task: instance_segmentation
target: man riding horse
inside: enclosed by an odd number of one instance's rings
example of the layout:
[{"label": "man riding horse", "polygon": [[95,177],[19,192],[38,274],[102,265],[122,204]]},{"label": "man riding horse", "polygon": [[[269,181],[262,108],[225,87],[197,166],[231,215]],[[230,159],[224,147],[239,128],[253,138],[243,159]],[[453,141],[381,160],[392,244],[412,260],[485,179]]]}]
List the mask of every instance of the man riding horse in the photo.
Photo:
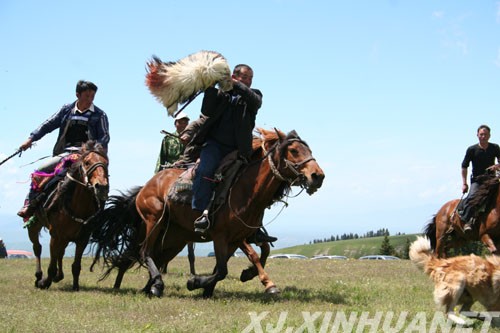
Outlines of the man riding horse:
[{"label": "man riding horse", "polygon": [[[61,109],[44,122],[35,130],[31,133],[29,137],[19,148],[23,151],[31,147],[34,142],[39,140],[47,134],[59,128],[59,135],[53,150],[53,157],[49,159],[37,168],[37,173],[41,175],[45,175],[49,177],[61,175],[62,173],[54,172],[54,169],[63,158],[80,149],[81,145],[89,140],[94,140],[101,145],[107,152],[107,146],[110,139],[108,121],[107,115],[99,108],[92,103],[94,99],[98,88],[94,83],[87,81],[79,80],[76,86],[76,94],[77,100],[72,103],[64,105]],[[26,222],[33,214],[35,209],[43,196],[40,192],[50,187],[50,185],[40,189],[36,182],[32,182],[29,192],[25,200],[24,205],[17,214]]]},{"label": "man riding horse", "polygon": [[[464,224],[463,229],[465,233],[470,233],[476,220],[479,207],[470,204],[481,183],[481,176],[485,174],[489,171],[495,171],[500,169],[500,165],[495,164],[495,159],[500,163],[500,145],[489,142],[491,129],[486,125],[481,125],[477,130],[477,135],[479,143],[468,147],[462,163],[461,175],[463,184],[462,189],[463,194],[469,192],[466,198],[459,203],[458,208],[458,212],[460,217]],[[469,189],[467,182],[467,170],[471,162],[472,164],[471,184]]]},{"label": "man riding horse", "polygon": [[[230,153],[237,150],[238,154],[237,164],[241,165],[247,161],[252,151],[252,132],[255,125],[255,119],[262,102],[262,93],[257,89],[251,89],[253,77],[253,71],[251,67],[245,64],[240,64],[234,67],[232,77],[233,89],[226,92],[211,86],[205,90],[201,111],[201,115],[199,119],[191,123],[181,136],[181,140],[187,143],[187,148],[181,162],[194,162],[199,155],[199,163],[196,168],[193,184],[192,208],[199,213],[199,218],[194,222],[195,231],[200,234],[205,234],[210,225],[209,209],[213,201],[214,189],[216,181],[214,175],[222,160]],[[274,242],[278,239],[258,228],[255,234],[250,241],[258,243],[267,242]],[[195,147],[202,147],[197,151]]]}]

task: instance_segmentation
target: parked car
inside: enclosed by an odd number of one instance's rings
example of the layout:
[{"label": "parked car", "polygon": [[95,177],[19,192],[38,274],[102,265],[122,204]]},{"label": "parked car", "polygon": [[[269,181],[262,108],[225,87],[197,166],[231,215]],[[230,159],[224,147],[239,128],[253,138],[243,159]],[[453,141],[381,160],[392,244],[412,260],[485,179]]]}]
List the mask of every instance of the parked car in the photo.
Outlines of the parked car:
[{"label": "parked car", "polygon": [[[246,257],[246,255],[241,251],[235,251],[237,252],[233,253],[233,257]],[[209,252],[207,256],[210,257],[215,257],[215,252],[211,251],[213,252]]]},{"label": "parked car", "polygon": [[30,259],[34,258],[34,256],[32,252],[21,250],[7,250],[7,258],[10,259]]},{"label": "parked car", "polygon": [[358,259],[360,260],[400,260],[400,258],[394,256],[384,255],[366,255],[368,256],[363,256]]},{"label": "parked car", "polygon": [[313,259],[311,260],[324,259],[328,259],[341,260],[345,260],[349,259],[345,256],[337,255],[317,255],[310,259]]},{"label": "parked car", "polygon": [[308,259],[308,257],[303,255],[295,254],[277,254],[269,256],[269,258],[278,259]]}]

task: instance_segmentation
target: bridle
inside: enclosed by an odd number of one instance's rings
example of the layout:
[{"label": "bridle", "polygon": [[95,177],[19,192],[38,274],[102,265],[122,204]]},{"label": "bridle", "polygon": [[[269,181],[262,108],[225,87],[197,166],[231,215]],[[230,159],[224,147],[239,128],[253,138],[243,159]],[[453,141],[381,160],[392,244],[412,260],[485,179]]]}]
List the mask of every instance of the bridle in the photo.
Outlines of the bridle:
[{"label": "bridle", "polygon": [[[65,176],[71,181],[82,186],[87,189],[93,194],[93,198],[97,204],[98,209],[95,214],[85,219],[80,218],[76,217],[68,211],[68,209],[63,203],[63,209],[74,221],[85,224],[100,212],[103,207],[102,207],[100,200],[93,189],[94,187],[89,180],[93,173],[99,168],[103,168],[107,178],[108,176],[108,168],[107,163],[103,162],[96,162],[86,169],[83,164],[84,163],[79,163],[79,168],[81,176],[82,174],[83,182],[75,178],[68,172]],[[105,156],[96,152],[95,153],[105,158]]]},{"label": "bridle", "polygon": [[86,170],[82,163],[80,163],[79,167],[81,175],[82,175],[83,181],[81,181],[75,178],[68,172],[66,175],[70,180],[87,188],[92,188],[93,185],[90,183],[89,179],[93,173],[97,168],[102,167],[106,174],[107,177],[108,173],[108,168],[106,163],[102,162],[97,162],[93,164],[87,169]]},{"label": "bridle", "polygon": [[[282,156],[280,151],[292,143],[297,142],[307,147],[309,147],[306,142],[298,138],[291,138],[284,142],[279,140],[267,151],[264,145],[264,140],[261,145],[261,148],[265,155],[260,159],[254,162],[254,164],[267,158],[272,174],[279,180],[286,183],[289,188],[297,183],[302,189],[306,189],[307,185],[305,181],[305,177],[299,170],[303,165],[311,161],[315,161],[315,158],[310,155],[300,162],[294,163],[289,160],[284,156]],[[282,168],[292,170],[293,177],[287,177],[283,175],[279,168],[273,160],[273,156],[275,151],[278,151],[279,161],[284,161],[285,166]],[[261,226],[252,226],[247,224],[236,212],[231,205],[231,190],[230,192],[228,202],[229,207],[239,221],[248,228],[253,229],[257,229]],[[285,202],[283,208],[289,205]],[[266,224],[270,224],[277,216],[273,220]]]},{"label": "bridle", "polygon": [[[294,163],[289,160],[285,157],[280,157],[280,161],[282,159],[285,165],[283,169],[291,171],[293,175],[291,178],[285,177],[280,171],[279,167],[277,167],[273,160],[271,152],[277,149],[279,143],[276,143],[270,150],[267,155],[270,168],[274,176],[280,180],[287,183],[291,186],[297,183],[304,189],[306,185],[304,183],[305,176],[299,171],[302,166],[307,163],[311,161],[315,161],[315,158],[311,155],[310,155],[300,162]],[[307,143],[302,140],[298,138],[292,138],[283,143],[284,146],[287,146],[294,142],[297,142],[304,145],[304,146],[308,147]]]}]

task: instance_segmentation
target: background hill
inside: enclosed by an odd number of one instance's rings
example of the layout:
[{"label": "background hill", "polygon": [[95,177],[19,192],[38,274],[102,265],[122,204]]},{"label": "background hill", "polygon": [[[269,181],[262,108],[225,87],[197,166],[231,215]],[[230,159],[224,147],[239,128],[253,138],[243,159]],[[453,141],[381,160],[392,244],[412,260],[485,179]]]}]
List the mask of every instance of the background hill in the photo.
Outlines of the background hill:
[{"label": "background hill", "polygon": [[[379,254],[379,253],[384,237],[380,236],[381,237],[375,237],[352,239],[318,243],[305,245],[301,245],[277,249],[272,249],[271,254],[286,253],[300,254],[308,257],[312,257],[315,255],[343,255],[349,258],[358,258],[365,255]],[[407,245],[407,243],[413,242],[418,234],[408,234],[406,235],[389,236],[388,238],[390,243],[394,248],[397,253],[402,253]]]}]

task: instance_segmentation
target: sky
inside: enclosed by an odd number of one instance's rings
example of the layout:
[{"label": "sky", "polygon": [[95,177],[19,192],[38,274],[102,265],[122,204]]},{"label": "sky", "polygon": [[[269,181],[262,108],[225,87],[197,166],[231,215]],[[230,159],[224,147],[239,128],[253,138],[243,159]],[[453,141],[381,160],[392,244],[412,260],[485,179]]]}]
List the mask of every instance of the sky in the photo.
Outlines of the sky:
[{"label": "sky", "polygon": [[[311,197],[304,192],[288,200],[288,208],[278,204],[265,212],[264,224],[271,234],[278,237],[277,248],[308,243],[313,240],[346,233],[364,233],[386,227],[392,233],[419,233],[444,202],[461,196],[460,165],[467,147],[477,142],[476,133],[478,125],[487,124],[492,128],[491,142],[500,142],[500,1],[409,1],[387,0],[357,1],[272,0],[200,2],[178,1],[62,1],[2,0],[0,4],[0,109],[2,116],[0,136],[0,161],[12,154],[34,129],[66,103],[75,101],[75,83],[81,79],[93,81],[99,87],[94,103],[106,112],[109,118],[111,140],[109,146],[111,195],[143,184],[152,176],[162,140],[161,130],[174,131],[173,120],[145,86],[146,63],[154,54],[165,61],[174,61],[201,50],[213,50],[223,54],[231,67],[239,63],[248,63],[254,70],[253,87],[263,91],[263,104],[256,119],[256,126],[270,129],[276,127],[286,132],[294,130],[308,143],[326,176],[323,187]],[[56,131],[43,138],[31,149],[0,166],[0,235],[9,247],[24,247],[28,238],[16,213],[22,204],[28,188],[29,175],[39,163],[38,159],[51,154],[56,137]],[[200,97],[185,110],[193,120],[199,115]]]}]

